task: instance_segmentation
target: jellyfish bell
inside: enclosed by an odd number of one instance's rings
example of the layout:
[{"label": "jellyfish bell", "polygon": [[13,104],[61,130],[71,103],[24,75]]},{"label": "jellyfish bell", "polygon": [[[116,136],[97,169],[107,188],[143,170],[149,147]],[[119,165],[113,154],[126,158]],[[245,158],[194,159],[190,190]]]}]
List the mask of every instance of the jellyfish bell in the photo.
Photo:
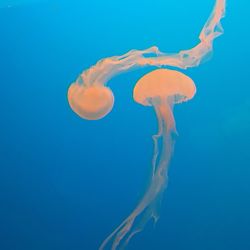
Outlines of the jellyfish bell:
[{"label": "jellyfish bell", "polygon": [[163,119],[166,124],[167,128],[175,130],[175,123],[174,118],[172,112],[173,105],[187,101],[193,98],[196,92],[196,88],[193,80],[184,74],[175,70],[163,69],[157,69],[145,75],[139,79],[134,88],[133,93],[133,97],[136,102],[145,106],[154,106],[158,117],[158,119]]},{"label": "jellyfish bell", "polygon": [[193,98],[196,92],[196,88],[193,80],[184,74],[180,72],[175,70],[163,69],[157,69],[145,75],[139,79],[134,88],[133,93],[133,97],[135,101],[145,106],[151,106],[153,99],[160,99],[163,101],[164,99],[174,104],[183,102]]},{"label": "jellyfish bell", "polygon": [[91,120],[97,120],[102,118],[108,114],[112,110],[114,102],[114,97],[112,92],[109,88],[102,85],[97,85],[85,86],[78,83],[74,83],[69,86],[68,92],[68,101],[71,108],[77,115],[84,119]]}]

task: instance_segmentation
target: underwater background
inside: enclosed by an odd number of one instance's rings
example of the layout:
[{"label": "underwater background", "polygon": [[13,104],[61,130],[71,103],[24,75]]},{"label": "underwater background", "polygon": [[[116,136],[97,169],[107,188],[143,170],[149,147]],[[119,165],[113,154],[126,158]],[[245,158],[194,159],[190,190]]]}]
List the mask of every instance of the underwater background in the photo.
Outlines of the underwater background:
[{"label": "underwater background", "polygon": [[[198,43],[198,36],[214,5],[215,0],[154,0],[138,0],[116,1],[112,0],[12,1],[0,1],[0,105],[1,109],[0,130],[0,250],[97,250],[102,241],[134,208],[146,189],[150,175],[153,146],[152,135],[157,132],[157,123],[153,108],[137,105],[132,98],[133,86],[142,75],[150,71],[153,67],[135,70],[112,78],[109,84],[115,95],[115,107],[108,116],[98,121],[87,121],[79,118],[70,108],[67,101],[67,89],[83,70],[88,68],[102,58],[122,54],[132,49],[144,49],[156,45],[162,51],[171,53],[190,48]],[[222,21],[225,33],[214,42],[214,52],[210,59],[198,67],[184,71],[196,82],[197,94],[191,101],[174,107],[174,111],[178,134],[169,173],[169,185],[164,195],[158,224],[149,223],[143,232],[133,237],[126,250],[250,250],[250,76],[249,65],[250,51],[249,18],[250,2],[246,0],[228,0],[226,16]]]}]

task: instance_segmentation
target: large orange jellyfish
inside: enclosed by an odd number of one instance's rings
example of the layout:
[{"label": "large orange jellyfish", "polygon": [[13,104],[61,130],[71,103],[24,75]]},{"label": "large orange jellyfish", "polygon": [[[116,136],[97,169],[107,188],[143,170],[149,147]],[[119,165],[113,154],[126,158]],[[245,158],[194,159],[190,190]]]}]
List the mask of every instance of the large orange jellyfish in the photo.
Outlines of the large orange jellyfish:
[{"label": "large orange jellyfish", "polygon": [[[175,126],[175,120],[173,114],[173,106],[178,103],[189,100],[195,95],[196,89],[194,82],[187,76],[175,70],[163,69],[157,69],[143,76],[137,83],[134,89],[133,96],[135,101],[145,106],[153,106],[157,116],[159,129],[157,134],[153,136],[154,142],[154,153],[152,163],[153,168],[151,181],[143,197],[131,214],[104,240],[99,249],[103,250],[111,244],[111,250],[124,247],[134,235],[142,230],[144,226],[151,218],[157,221],[158,216],[156,208],[167,185],[167,174],[172,152],[174,144],[173,135],[176,131]],[[158,67],[169,66],[185,69],[198,66],[207,56],[213,49],[213,40],[224,32],[219,21],[224,17],[226,0],[217,0],[210,16],[199,35],[200,43],[191,49],[181,51],[175,54],[167,54],[162,52],[155,46],[145,50],[132,50],[121,56],[115,56],[103,59],[97,62],[97,64],[84,71],[75,82],[70,85],[68,92],[68,98],[69,104],[73,111],[82,118],[90,120],[97,120],[103,118],[111,111],[114,104],[114,97],[111,89],[106,86],[109,79],[120,73],[128,71],[135,68],[149,66],[149,65]]]},{"label": "large orange jellyfish", "polygon": [[[110,240],[114,237],[112,249],[116,249],[124,239],[122,246],[126,245],[133,235],[141,231],[147,221],[153,218],[156,222],[158,218],[157,209],[157,205],[167,184],[167,171],[173,149],[173,135],[176,131],[175,124],[175,120],[172,112],[174,104],[189,100],[193,97],[196,91],[195,85],[191,79],[183,74],[177,71],[165,69],[157,69],[143,76],[137,83],[134,88],[133,96],[135,101],[145,106],[153,106],[155,110],[158,120],[158,134],[153,136],[155,145],[153,160],[153,166],[152,177],[149,186],[142,199],[134,210],[122,223],[103,243],[99,249],[103,249]],[[159,153],[159,140],[162,136],[161,149],[161,153]],[[139,215],[143,219],[137,218]]]}]

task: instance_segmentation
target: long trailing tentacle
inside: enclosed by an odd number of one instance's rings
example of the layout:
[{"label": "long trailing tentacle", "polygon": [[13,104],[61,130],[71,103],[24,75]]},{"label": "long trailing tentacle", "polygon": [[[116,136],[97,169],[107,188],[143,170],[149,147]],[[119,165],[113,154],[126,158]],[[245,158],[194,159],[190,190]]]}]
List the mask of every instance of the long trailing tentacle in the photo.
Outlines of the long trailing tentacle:
[{"label": "long trailing tentacle", "polygon": [[169,66],[185,69],[198,66],[211,52],[213,48],[213,40],[224,33],[221,24],[221,20],[225,14],[225,8],[226,0],[217,0],[211,14],[201,31],[199,36],[200,42],[193,48],[186,50],[182,50],[177,53],[170,54],[162,52],[155,46],[149,48],[144,50],[132,50],[122,55],[105,58],[99,61],[95,65],[84,71],[82,73],[77,80],[79,84],[83,84],[87,86],[96,84],[105,85],[109,79],[120,73],[139,67],[152,66],[160,67]]},{"label": "long trailing tentacle", "polygon": [[[158,104],[154,105],[156,112],[158,123],[159,128],[158,133],[154,138],[155,149],[153,157],[155,165],[153,165],[154,171],[154,175],[153,175],[148,188],[145,194],[137,206],[131,214],[106,238],[98,250],[104,250],[106,246],[110,243],[112,244],[112,250],[115,250],[119,247],[125,247],[132,237],[143,229],[147,222],[153,218],[155,222],[159,219],[158,209],[160,205],[162,195],[167,185],[168,177],[167,173],[174,145],[172,134],[175,130],[175,123],[174,118],[172,112],[172,106],[166,101],[160,105]],[[159,144],[159,140],[162,140],[161,146],[157,144]],[[156,160],[159,153],[159,158],[157,162]],[[159,152],[159,147],[160,149],[160,155]]]}]

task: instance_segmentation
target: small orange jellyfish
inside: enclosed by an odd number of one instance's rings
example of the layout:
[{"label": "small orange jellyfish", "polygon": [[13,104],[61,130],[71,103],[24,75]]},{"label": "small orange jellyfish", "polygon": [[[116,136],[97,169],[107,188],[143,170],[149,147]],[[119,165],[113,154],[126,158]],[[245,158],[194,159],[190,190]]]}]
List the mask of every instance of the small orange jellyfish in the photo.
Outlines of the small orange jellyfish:
[{"label": "small orange jellyfish", "polygon": [[69,87],[68,92],[68,98],[69,104],[72,110],[82,118],[89,120],[97,120],[103,118],[106,114],[110,112],[113,107],[114,101],[114,97],[112,91],[107,87],[100,85],[86,86],[75,83]]},{"label": "small orange jellyfish", "polygon": [[[157,135],[153,136],[155,146],[152,164],[153,164],[153,172],[150,184],[142,199],[134,210],[117,228],[114,232],[109,235],[101,245],[100,250],[104,249],[107,244],[112,240],[112,250],[118,249],[116,248],[120,246],[125,246],[134,235],[142,230],[145,224],[152,218],[156,222],[159,217],[157,213],[157,206],[161,199],[162,194],[167,185],[168,176],[167,175],[169,165],[173,149],[174,141],[173,135],[176,133],[175,120],[172,112],[174,105],[192,99],[196,92],[196,88],[193,80],[182,73],[174,70],[162,69],[157,69],[143,76],[134,87],[133,96],[136,102],[145,106],[153,106],[157,116],[159,129]],[[159,139],[161,139],[161,151],[159,155]]]}]

